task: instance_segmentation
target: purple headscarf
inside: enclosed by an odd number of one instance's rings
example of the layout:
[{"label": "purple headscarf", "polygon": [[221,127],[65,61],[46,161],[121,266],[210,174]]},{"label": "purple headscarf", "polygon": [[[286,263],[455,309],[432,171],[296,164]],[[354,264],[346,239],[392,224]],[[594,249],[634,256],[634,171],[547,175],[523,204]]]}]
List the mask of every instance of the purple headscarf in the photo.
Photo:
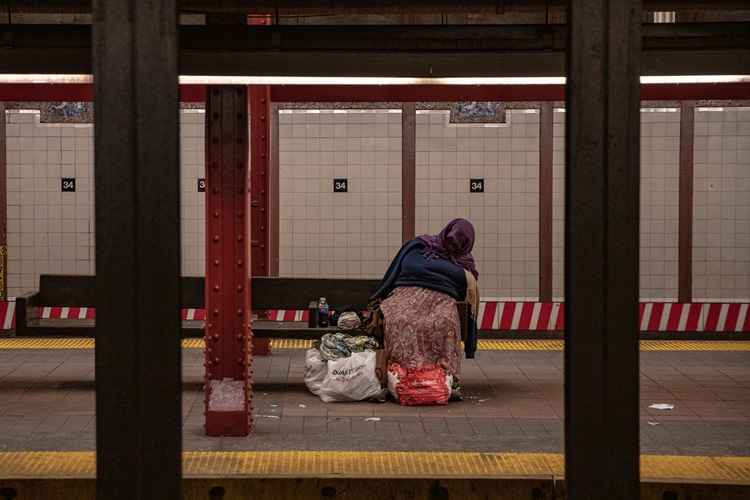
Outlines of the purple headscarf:
[{"label": "purple headscarf", "polygon": [[473,248],[475,239],[475,233],[473,225],[466,219],[459,218],[451,221],[445,227],[438,235],[423,235],[416,238],[425,244],[425,257],[429,259],[434,258],[440,258],[448,260],[461,267],[469,271],[477,278],[479,275],[471,252]]}]

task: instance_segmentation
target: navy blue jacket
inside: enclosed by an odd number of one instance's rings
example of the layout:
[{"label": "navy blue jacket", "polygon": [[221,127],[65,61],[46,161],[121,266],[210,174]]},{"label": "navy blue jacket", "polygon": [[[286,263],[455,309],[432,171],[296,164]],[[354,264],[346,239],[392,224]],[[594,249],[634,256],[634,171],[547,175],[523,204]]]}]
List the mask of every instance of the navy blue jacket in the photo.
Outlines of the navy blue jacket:
[{"label": "navy blue jacket", "polygon": [[[422,241],[416,239],[408,242],[403,246],[390,265],[377,289],[371,299],[385,299],[395,288],[403,286],[412,286],[425,288],[444,293],[459,301],[465,300],[467,285],[464,269],[445,259],[428,259],[423,255],[424,245]],[[470,359],[474,357],[477,345],[476,319],[470,314],[466,341],[464,346],[466,357]]]}]

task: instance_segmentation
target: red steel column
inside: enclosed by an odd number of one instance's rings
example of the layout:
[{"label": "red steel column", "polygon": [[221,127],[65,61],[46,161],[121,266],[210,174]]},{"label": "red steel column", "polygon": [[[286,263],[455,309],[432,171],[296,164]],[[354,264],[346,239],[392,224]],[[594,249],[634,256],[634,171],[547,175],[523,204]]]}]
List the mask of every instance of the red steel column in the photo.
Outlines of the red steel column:
[{"label": "red steel column", "polygon": [[205,380],[206,434],[213,436],[243,436],[249,433],[252,425],[250,367],[252,362],[250,316],[248,221],[247,211],[248,203],[248,116],[247,89],[243,86],[208,86],[206,102],[206,254],[206,276],[205,287],[207,314],[205,337]]},{"label": "red steel column", "polygon": [[0,101],[0,299],[7,299],[7,174],[6,151],[6,121],[5,104]]},{"label": "red steel column", "polygon": [[[256,276],[268,276],[270,267],[269,252],[270,245],[269,214],[269,195],[270,123],[270,86],[248,86],[250,110],[250,205],[251,257],[251,275]],[[253,350],[256,355],[271,355],[270,339],[260,339],[253,339]]]}]

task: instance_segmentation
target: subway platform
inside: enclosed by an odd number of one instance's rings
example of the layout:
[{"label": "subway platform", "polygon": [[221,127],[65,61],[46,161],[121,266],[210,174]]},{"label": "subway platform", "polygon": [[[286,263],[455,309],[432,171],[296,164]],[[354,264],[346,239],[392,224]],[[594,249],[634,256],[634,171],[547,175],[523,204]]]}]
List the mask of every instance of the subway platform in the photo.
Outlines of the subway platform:
[{"label": "subway platform", "polygon": [[[206,437],[203,430],[202,343],[186,339],[183,350],[183,476],[198,482],[190,487],[215,493],[241,487],[239,480],[295,478],[325,488],[324,482],[383,477],[417,480],[506,479],[541,482],[543,491],[555,492],[554,482],[563,478],[564,402],[563,341],[482,341],[475,360],[463,360],[464,400],[441,407],[403,407],[393,403],[323,403],[303,386],[305,341],[276,341],[273,356],[254,359],[254,433],[246,438]],[[641,343],[641,475],[644,482],[664,488],[705,488],[705,484],[721,484],[731,494],[746,495],[750,487],[750,342],[645,341]],[[43,480],[67,478],[85,489],[92,487],[95,468],[95,398],[93,341],[89,339],[34,339],[0,338],[0,487],[22,489]],[[673,405],[672,409],[650,409],[653,404]]]}]

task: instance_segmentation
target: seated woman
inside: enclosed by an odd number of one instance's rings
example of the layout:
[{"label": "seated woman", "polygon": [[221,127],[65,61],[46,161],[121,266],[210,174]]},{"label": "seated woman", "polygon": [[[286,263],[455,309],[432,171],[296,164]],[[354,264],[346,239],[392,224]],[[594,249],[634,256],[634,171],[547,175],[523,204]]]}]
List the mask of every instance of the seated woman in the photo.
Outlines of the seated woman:
[{"label": "seated woman", "polygon": [[465,347],[467,358],[473,358],[476,347],[476,317],[478,298],[477,282],[478,274],[471,251],[474,245],[475,235],[473,225],[466,219],[454,219],[437,235],[424,235],[406,243],[397,254],[372,298],[382,300],[380,307],[384,317],[384,340],[388,366],[395,362],[405,369],[415,369],[430,365],[442,367],[447,374],[453,376],[453,386],[457,388],[461,362],[461,333],[456,301],[469,301],[472,311]]}]

